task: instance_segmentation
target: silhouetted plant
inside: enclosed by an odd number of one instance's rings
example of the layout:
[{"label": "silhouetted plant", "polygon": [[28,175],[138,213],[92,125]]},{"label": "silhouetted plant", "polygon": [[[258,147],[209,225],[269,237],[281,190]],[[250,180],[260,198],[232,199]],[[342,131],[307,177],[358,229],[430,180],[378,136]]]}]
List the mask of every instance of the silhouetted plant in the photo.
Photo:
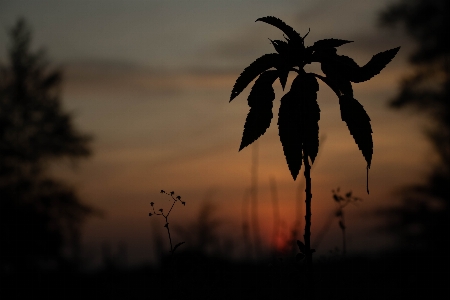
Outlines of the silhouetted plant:
[{"label": "silhouetted plant", "polygon": [[351,191],[347,192],[344,197],[340,195],[340,189],[339,186],[336,190],[332,190],[333,196],[334,201],[337,203],[338,207],[336,213],[336,217],[338,217],[339,221],[338,223],[340,228],[342,232],[342,253],[344,257],[346,254],[346,228],[344,214],[344,209],[348,204],[352,204],[356,205],[357,201],[362,201],[362,199],[357,197],[353,196]]},{"label": "silhouetted plant", "polygon": [[[311,46],[305,47],[304,40],[308,33],[303,37],[292,28],[276,17],[269,16],[255,20],[267,23],[276,27],[283,31],[285,40],[270,40],[277,53],[266,54],[257,59],[246,68],[236,80],[231,93],[230,102],[236,97],[255,79],[256,80],[247,100],[250,110],[247,116],[239,151],[251,144],[263,134],[270,125],[273,115],[272,110],[275,94],[272,86],[275,80],[279,78],[282,88],[285,88],[289,72],[297,73],[290,90],[281,99],[278,122],[279,134],[288,166],[294,180],[296,179],[303,163],[306,186],[306,217],[303,252],[306,259],[308,286],[312,287],[312,254],[314,250],[310,246],[311,210],[311,195],[310,160],[312,164],[317,156],[319,145],[319,131],[318,122],[320,118],[320,109],[317,102],[317,93],[319,86],[316,78],[322,79],[338,96],[342,119],[347,125],[367,163],[367,172],[370,167],[373,150],[372,131],[369,117],[361,104],[353,97],[352,82],[357,83],[366,81],[378,74],[393,58],[398,53],[399,47],[376,54],[367,64],[361,67],[350,57],[338,55],[336,48],[352,41],[336,39],[326,39],[317,41]],[[313,62],[321,63],[321,69],[326,76],[305,72],[304,66]]]},{"label": "silhouetted plant", "polygon": [[178,247],[185,243],[186,242],[181,242],[173,246],[170,232],[168,218],[176,202],[178,201],[185,205],[185,202],[181,200],[181,196],[178,196],[174,197],[174,191],[168,193],[161,189],[160,193],[163,193],[169,196],[173,199],[173,202],[171,207],[167,213],[165,215],[162,208],[157,211],[156,212],[154,206],[154,202],[150,202],[151,208],[152,206],[153,213],[149,213],[149,216],[156,215],[160,215],[164,217],[165,221],[166,222],[164,226],[167,230],[170,244],[170,251],[172,256]]}]

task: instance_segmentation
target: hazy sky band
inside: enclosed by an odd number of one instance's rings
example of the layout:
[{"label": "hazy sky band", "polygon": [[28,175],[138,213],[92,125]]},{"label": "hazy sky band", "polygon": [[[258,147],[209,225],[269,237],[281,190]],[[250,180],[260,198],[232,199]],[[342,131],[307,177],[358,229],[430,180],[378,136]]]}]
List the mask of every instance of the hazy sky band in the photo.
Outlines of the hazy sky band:
[{"label": "hazy sky band", "polygon": [[[157,193],[162,189],[174,189],[186,199],[187,206],[173,212],[173,219],[180,223],[194,218],[208,190],[216,190],[212,200],[220,206],[220,215],[233,221],[239,229],[241,203],[244,192],[250,183],[251,149],[237,153],[248,108],[246,98],[249,88],[229,105],[228,100],[234,81],[243,68],[258,57],[273,50],[269,40],[282,38],[280,31],[267,24],[253,21],[262,16],[276,15],[303,34],[312,29],[305,42],[308,46],[318,39],[331,37],[355,41],[341,47],[337,53],[352,56],[360,65],[366,62],[376,53],[402,45],[402,49],[394,61],[379,75],[369,82],[354,85],[355,97],[363,104],[372,120],[374,153],[370,177],[370,197],[365,194],[365,161],[340,118],[337,98],[326,86],[321,85],[318,100],[321,107],[320,133],[327,136],[313,172],[313,224],[319,227],[333,205],[330,191],[338,186],[365,199],[359,208],[350,212],[361,225],[355,234],[372,225],[372,219],[359,220],[356,216],[393,200],[392,190],[417,178],[423,162],[422,155],[428,149],[418,129],[421,123],[409,117],[387,109],[386,102],[395,94],[400,76],[406,72],[405,62],[410,46],[404,37],[376,28],[376,14],[389,1],[285,1],[0,1],[0,60],[5,61],[6,29],[11,27],[19,16],[25,17],[32,27],[34,34],[34,46],[46,46],[51,61],[64,68],[63,100],[65,108],[73,113],[76,125],[95,136],[93,157],[73,174],[58,165],[55,172],[71,180],[87,202],[106,210],[106,219],[89,221],[84,242],[95,246],[102,241],[127,241],[131,256],[137,261],[148,259],[151,229],[147,215],[149,201],[166,201]],[[268,220],[262,228],[271,237],[271,211],[269,187],[269,177],[275,177],[279,187],[281,212],[287,227],[294,221],[293,208],[297,183],[292,181],[280,146],[275,119],[267,133],[260,140],[260,211],[262,219]],[[276,117],[282,90],[277,82],[274,111]],[[348,249],[371,248],[371,240],[367,240]],[[332,235],[327,243],[333,245]]]}]

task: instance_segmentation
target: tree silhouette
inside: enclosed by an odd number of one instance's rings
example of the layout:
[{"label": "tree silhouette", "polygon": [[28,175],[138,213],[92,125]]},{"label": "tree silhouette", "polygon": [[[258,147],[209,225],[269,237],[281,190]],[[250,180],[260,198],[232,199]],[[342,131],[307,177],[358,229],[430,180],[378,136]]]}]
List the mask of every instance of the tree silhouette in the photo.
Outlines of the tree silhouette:
[{"label": "tree silhouette", "polygon": [[[281,99],[281,104],[279,109],[278,124],[280,139],[289,169],[294,180],[296,179],[303,163],[306,186],[306,207],[304,243],[297,241],[306,258],[308,284],[312,289],[312,254],[314,250],[310,246],[311,208],[311,187],[310,168],[319,150],[319,131],[318,122],[320,118],[320,109],[317,102],[318,78],[327,84],[338,96],[342,119],[347,125],[367,163],[367,171],[370,167],[373,150],[372,133],[370,119],[363,107],[353,96],[352,83],[358,83],[368,80],[379,73],[395,56],[400,47],[385,51],[374,55],[368,63],[361,67],[350,57],[337,54],[337,47],[351,42],[346,40],[334,39],[319,40],[309,47],[305,47],[304,40],[308,33],[303,37],[292,28],[276,17],[268,16],[256,20],[275,26],[283,32],[285,40],[270,40],[277,53],[266,54],[257,59],[246,68],[237,79],[232,90],[230,102],[236,97],[257,77],[247,100],[250,110],[246,118],[240,150],[251,144],[263,134],[270,125],[273,115],[272,110],[275,94],[272,85],[278,77],[284,91],[289,71],[297,73],[289,91]],[[321,63],[321,69],[326,76],[305,72],[304,66],[314,62]]]},{"label": "tree silhouette", "polygon": [[62,75],[61,70],[50,68],[42,50],[31,52],[31,32],[25,21],[20,19],[10,31],[11,44],[8,50],[9,64],[0,64],[0,236],[2,242],[0,253],[0,267],[2,272],[34,268],[52,265],[60,266],[67,260],[64,255],[65,248],[72,250],[72,257],[76,258],[79,253],[79,244],[80,226],[85,217],[94,212],[92,208],[80,202],[74,190],[63,182],[52,178],[47,174],[49,163],[58,159],[67,158],[73,160],[90,155],[89,137],[80,133],[73,127],[70,115],[62,111],[59,94]]},{"label": "tree silhouette", "polygon": [[425,251],[431,250],[443,254],[447,257],[450,249],[448,239],[442,237],[449,236],[450,204],[450,100],[450,59],[449,33],[450,21],[448,17],[450,13],[450,3],[445,0],[415,1],[399,1],[389,7],[381,13],[380,17],[381,24],[392,28],[400,24],[404,32],[415,41],[416,48],[410,57],[410,62],[414,71],[412,75],[403,79],[398,95],[390,103],[392,108],[414,108],[419,113],[428,115],[431,123],[426,132],[426,136],[434,147],[437,158],[431,172],[427,174],[425,182],[406,187],[403,194],[403,205],[382,211],[388,218],[389,222],[386,228],[390,232],[400,233],[404,248]]}]

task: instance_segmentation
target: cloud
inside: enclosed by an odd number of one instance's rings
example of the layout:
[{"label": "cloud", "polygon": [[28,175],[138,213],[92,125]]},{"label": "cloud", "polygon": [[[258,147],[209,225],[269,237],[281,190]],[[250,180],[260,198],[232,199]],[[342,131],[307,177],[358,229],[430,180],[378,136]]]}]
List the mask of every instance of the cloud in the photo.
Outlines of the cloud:
[{"label": "cloud", "polygon": [[240,71],[228,69],[223,70],[214,68],[193,68],[181,70],[172,70],[161,68],[153,68],[122,61],[94,60],[86,60],[82,61],[73,61],[65,64],[64,72],[66,81],[65,87],[70,94],[82,94],[95,92],[108,94],[127,93],[131,96],[138,94],[142,96],[160,95],[172,97],[178,95],[183,91],[191,89],[231,89],[235,79]]}]

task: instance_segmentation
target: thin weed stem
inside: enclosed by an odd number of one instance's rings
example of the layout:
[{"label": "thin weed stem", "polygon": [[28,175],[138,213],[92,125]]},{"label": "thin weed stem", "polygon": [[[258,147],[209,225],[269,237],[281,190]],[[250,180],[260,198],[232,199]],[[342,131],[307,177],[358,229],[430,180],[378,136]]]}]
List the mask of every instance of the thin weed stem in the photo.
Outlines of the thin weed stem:
[{"label": "thin weed stem", "polygon": [[362,201],[362,199],[357,197],[352,196],[352,192],[350,190],[347,194],[346,192],[345,197],[344,197],[339,194],[340,190],[339,186],[336,190],[332,190],[333,195],[333,199],[334,199],[338,206],[338,208],[336,212],[336,215],[339,219],[339,223],[338,223],[342,233],[342,245],[343,249],[342,251],[343,257],[345,257],[347,252],[346,233],[346,227],[344,215],[344,209],[349,203],[356,205],[358,201]]},{"label": "thin weed stem", "polygon": [[178,201],[185,205],[185,201],[181,201],[181,196],[179,196],[173,197],[174,193],[173,191],[169,193],[168,193],[163,190],[162,189],[160,193],[163,193],[169,196],[173,199],[173,202],[167,214],[164,214],[163,210],[162,208],[157,211],[156,212],[154,206],[154,202],[150,202],[151,208],[152,206],[153,213],[149,213],[149,216],[156,215],[160,215],[165,218],[165,223],[164,227],[167,229],[170,246],[170,251],[171,255],[173,255],[176,249],[183,244],[185,242],[181,242],[173,246],[170,231],[168,218],[176,202]]}]

